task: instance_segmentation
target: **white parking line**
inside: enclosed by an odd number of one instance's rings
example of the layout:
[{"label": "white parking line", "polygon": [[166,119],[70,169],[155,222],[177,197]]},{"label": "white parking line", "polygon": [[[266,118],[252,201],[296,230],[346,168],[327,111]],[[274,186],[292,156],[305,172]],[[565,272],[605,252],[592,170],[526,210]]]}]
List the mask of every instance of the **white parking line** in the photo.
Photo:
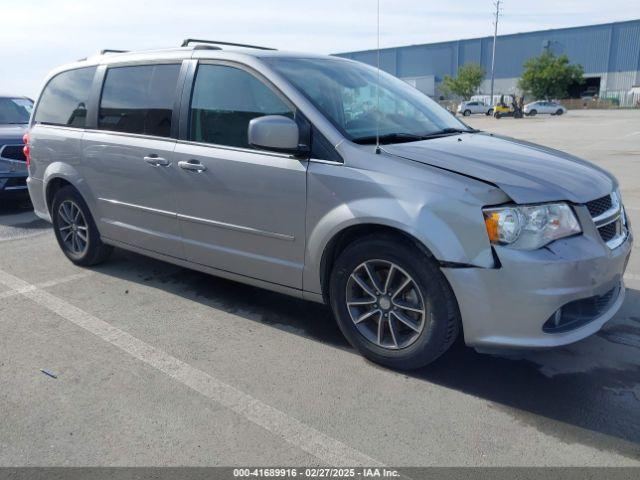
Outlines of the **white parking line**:
[{"label": "white parking line", "polygon": [[74,274],[38,284],[28,286],[23,289],[17,290],[12,290],[5,292],[0,292],[0,299],[2,299],[22,294],[33,290],[37,288],[47,288],[72,281],[84,278],[90,276],[95,272],[90,271],[86,271],[80,273]]},{"label": "white parking line", "polygon": [[0,282],[19,294],[21,294],[132,356],[164,373],[168,376],[233,411],[242,417],[264,428],[294,446],[314,456],[329,466],[383,466],[380,462],[274,408],[196,368],[80,309],[62,299],[0,269]]}]

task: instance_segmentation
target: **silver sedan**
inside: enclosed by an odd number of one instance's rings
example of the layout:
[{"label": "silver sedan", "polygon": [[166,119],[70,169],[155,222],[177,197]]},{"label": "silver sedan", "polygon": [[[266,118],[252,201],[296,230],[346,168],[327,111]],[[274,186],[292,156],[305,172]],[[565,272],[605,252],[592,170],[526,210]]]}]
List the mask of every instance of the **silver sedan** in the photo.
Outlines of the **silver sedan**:
[{"label": "silver sedan", "polygon": [[524,106],[524,111],[525,115],[531,116],[535,116],[536,114],[540,114],[561,115],[567,112],[567,110],[565,107],[558,103],[550,101],[537,101],[528,104]]}]

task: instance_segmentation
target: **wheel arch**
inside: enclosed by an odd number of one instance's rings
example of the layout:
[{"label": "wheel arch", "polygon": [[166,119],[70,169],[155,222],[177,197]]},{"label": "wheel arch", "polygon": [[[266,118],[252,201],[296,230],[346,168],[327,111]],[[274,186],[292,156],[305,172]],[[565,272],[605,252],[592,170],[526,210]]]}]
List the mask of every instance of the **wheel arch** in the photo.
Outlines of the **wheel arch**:
[{"label": "wheel arch", "polygon": [[45,200],[47,208],[49,214],[51,214],[52,203],[56,192],[68,184],[77,190],[89,207],[90,211],[93,211],[93,202],[91,202],[91,196],[85,181],[83,182],[81,176],[74,167],[68,164],[60,162],[55,162],[48,166],[43,178]]},{"label": "wheel arch", "polygon": [[332,237],[327,241],[323,249],[319,264],[319,276],[321,290],[324,301],[328,303],[329,280],[333,266],[340,253],[355,241],[373,235],[385,235],[394,238],[399,242],[416,248],[424,254],[429,257],[437,259],[433,252],[425,244],[412,234],[396,225],[392,225],[380,222],[368,222],[348,225],[334,233]]}]

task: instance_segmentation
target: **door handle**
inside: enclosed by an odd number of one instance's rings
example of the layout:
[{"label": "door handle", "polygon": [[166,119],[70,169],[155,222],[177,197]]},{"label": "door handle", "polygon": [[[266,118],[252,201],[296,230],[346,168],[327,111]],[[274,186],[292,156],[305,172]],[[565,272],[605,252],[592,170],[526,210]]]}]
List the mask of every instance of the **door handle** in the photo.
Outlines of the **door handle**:
[{"label": "door handle", "polygon": [[155,167],[162,166],[168,166],[172,163],[170,161],[164,158],[156,156],[150,155],[152,156],[146,156],[144,157],[144,161]]},{"label": "door handle", "polygon": [[196,160],[191,160],[187,161],[179,161],[178,164],[179,167],[185,170],[198,172],[199,173],[207,169],[206,168],[206,167],[198,161]]}]

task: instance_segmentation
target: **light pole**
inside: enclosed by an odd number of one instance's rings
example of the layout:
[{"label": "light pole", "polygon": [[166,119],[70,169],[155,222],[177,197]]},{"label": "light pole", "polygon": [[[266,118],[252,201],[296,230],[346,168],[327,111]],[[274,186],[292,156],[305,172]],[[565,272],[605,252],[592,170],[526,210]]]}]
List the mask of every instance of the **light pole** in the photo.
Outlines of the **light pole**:
[{"label": "light pole", "polygon": [[494,4],[496,8],[495,12],[494,31],[493,43],[492,54],[491,79],[491,91],[490,104],[493,105],[494,101],[494,88],[495,66],[495,62],[496,44],[497,36],[498,22],[500,11],[500,6],[501,0],[495,0]]}]

